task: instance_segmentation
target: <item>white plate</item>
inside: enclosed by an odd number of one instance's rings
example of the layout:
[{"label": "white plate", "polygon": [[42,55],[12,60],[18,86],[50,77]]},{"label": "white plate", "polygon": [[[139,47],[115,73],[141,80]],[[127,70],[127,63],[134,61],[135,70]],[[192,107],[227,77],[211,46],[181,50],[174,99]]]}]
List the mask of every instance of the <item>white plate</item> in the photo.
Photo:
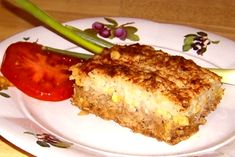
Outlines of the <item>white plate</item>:
[{"label": "white plate", "polygon": [[[235,86],[224,85],[225,90],[225,94],[217,110],[209,115],[207,124],[200,127],[200,131],[187,140],[180,143],[174,146],[171,146],[163,142],[159,142],[155,139],[134,133],[128,129],[120,126],[114,122],[103,120],[93,115],[78,116],[79,109],[71,105],[69,100],[58,102],[49,102],[36,100],[25,95],[13,87],[6,91],[12,98],[0,97],[0,134],[7,139],[19,147],[37,156],[74,156],[83,155],[92,156],[96,155],[117,156],[185,156],[203,154],[217,149],[231,142],[234,138],[235,127],[234,123],[235,119],[235,107],[233,103],[235,102]],[[158,49],[162,49],[172,54],[182,55],[193,60],[202,66],[212,67],[235,68],[235,42],[208,32],[208,37],[212,40],[219,40],[220,44],[210,44],[203,56],[197,55],[192,49],[188,52],[182,52],[182,48],[184,36],[191,33],[195,33],[202,30],[182,26],[166,24],[161,24],[141,19],[125,18],[114,18],[120,25],[129,22],[135,22],[131,25],[137,28],[140,39],[139,43],[151,45]],[[37,27],[13,36],[0,43],[1,61],[5,49],[13,42],[21,41],[26,37],[30,37],[30,41],[38,41],[38,43],[57,48],[82,51],[80,48],[48,30],[43,27]],[[36,138],[23,132],[28,132],[39,133],[46,132],[56,136],[61,139],[73,143],[71,147],[64,149],[51,146],[50,148],[42,147],[36,144]],[[92,23],[96,21],[107,23],[103,18],[89,18],[66,23],[83,29],[90,28]],[[113,39],[112,42],[121,43],[126,43],[117,39]],[[128,44],[134,42],[126,41]]]}]

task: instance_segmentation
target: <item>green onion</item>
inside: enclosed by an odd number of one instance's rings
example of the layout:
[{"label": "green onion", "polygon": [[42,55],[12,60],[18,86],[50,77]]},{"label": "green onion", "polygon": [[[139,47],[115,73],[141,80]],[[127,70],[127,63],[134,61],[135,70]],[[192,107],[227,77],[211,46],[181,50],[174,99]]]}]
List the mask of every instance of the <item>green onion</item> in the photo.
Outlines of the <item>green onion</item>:
[{"label": "green onion", "polygon": [[43,46],[42,49],[45,50],[46,50],[60,54],[61,54],[73,57],[80,58],[85,60],[89,60],[88,59],[93,57],[93,55],[81,53],[71,51],[59,49],[46,46]]},{"label": "green onion", "polygon": [[[84,37],[81,37],[82,32],[79,32],[78,34],[74,31],[68,28],[57,21],[55,20],[38,7],[34,4],[28,0],[15,0],[16,3],[24,10],[29,13],[42,22],[62,35],[73,42],[92,52],[92,53],[99,54],[102,52],[104,47],[98,45],[93,42],[83,38]],[[84,35],[87,36],[87,34]]]},{"label": "green onion", "polygon": [[112,48],[110,47],[114,46],[114,44],[107,41],[94,35],[88,34],[90,33],[85,32],[80,29],[79,28],[68,25],[64,26],[67,27],[69,29],[70,29],[76,33],[82,38],[93,43],[98,45],[102,47]]},{"label": "green onion", "polygon": [[231,84],[231,85],[235,85],[235,69],[227,69],[213,68],[209,68],[207,69],[213,72],[222,77],[222,80],[220,80],[224,83]]}]

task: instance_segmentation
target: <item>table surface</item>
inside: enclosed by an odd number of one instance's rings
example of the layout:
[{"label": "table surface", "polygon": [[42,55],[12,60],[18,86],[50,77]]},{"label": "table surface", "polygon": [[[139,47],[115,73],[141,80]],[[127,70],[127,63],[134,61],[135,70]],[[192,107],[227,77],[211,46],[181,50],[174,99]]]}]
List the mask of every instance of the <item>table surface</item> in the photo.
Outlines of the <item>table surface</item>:
[{"label": "table surface", "polygon": [[[197,28],[215,33],[235,41],[235,1],[227,0],[184,0],[144,0],[146,1],[138,0],[62,0],[51,0],[47,1],[43,0],[31,0],[35,3],[48,12],[52,16],[61,22],[64,22],[81,18],[96,17],[100,16],[103,17],[132,17],[148,19],[158,22],[184,25]],[[17,33],[33,27],[41,25],[42,24],[21,10],[10,4],[5,0],[0,0],[0,42],[5,39]],[[0,136],[0,157],[22,157],[31,156],[30,154],[18,148]]]}]

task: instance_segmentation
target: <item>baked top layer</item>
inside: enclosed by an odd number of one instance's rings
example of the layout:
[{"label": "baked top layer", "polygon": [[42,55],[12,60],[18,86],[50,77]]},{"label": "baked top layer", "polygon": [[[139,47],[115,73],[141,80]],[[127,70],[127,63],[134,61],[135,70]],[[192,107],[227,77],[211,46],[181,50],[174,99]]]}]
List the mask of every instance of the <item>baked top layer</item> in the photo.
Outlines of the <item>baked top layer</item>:
[{"label": "baked top layer", "polygon": [[97,55],[87,62],[80,67],[82,73],[88,75],[88,73],[94,70],[100,74],[108,76],[112,78],[116,78],[118,77],[133,84],[137,85],[142,88],[146,91],[153,93],[157,91],[169,99],[182,110],[187,110],[190,106],[192,98],[198,95],[204,91],[209,89],[215,84],[221,85],[220,80],[221,78],[208,70],[197,65],[191,60],[186,59],[180,56],[172,56],[160,50],[156,50],[150,46],[135,44],[134,45],[124,46],[117,45],[110,49],[105,49],[101,55]]}]

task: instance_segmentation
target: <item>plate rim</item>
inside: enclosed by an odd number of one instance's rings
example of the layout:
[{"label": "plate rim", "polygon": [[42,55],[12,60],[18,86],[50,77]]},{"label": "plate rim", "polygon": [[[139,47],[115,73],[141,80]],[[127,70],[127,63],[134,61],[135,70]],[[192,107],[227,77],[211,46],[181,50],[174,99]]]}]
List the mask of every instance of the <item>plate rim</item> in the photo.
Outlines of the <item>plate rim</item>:
[{"label": "plate rim", "polygon": [[[37,29],[43,29],[41,28],[45,29],[44,28],[43,26],[39,26],[29,29],[26,30],[18,33],[8,38],[7,38],[0,42],[0,46],[2,46],[2,43],[8,42],[10,39],[15,37],[19,35],[20,34],[22,34],[29,31],[33,31]],[[155,23],[156,24],[162,24],[166,25],[163,23],[158,23],[154,21],[142,19],[141,18],[137,18],[121,17],[112,17],[115,19],[124,19],[141,20]],[[67,24],[73,23],[75,22],[89,19],[89,20],[96,19],[100,19],[104,17],[93,17],[91,18],[87,18],[74,20],[66,22],[64,23]],[[195,29],[197,28],[195,28],[181,25],[177,25],[175,26],[185,27]],[[193,154],[189,153],[191,154],[180,154],[180,156],[183,155],[194,155],[194,152]],[[173,25],[173,26],[176,24],[166,24],[169,25]],[[201,151],[195,153],[198,154],[199,152],[199,155]],[[126,156],[125,153],[124,155]],[[213,34],[215,34],[214,32]],[[224,38],[223,36],[222,38]],[[230,40],[229,38],[228,40]],[[218,149],[217,147],[216,149]],[[234,138],[233,139],[234,141]]]}]

